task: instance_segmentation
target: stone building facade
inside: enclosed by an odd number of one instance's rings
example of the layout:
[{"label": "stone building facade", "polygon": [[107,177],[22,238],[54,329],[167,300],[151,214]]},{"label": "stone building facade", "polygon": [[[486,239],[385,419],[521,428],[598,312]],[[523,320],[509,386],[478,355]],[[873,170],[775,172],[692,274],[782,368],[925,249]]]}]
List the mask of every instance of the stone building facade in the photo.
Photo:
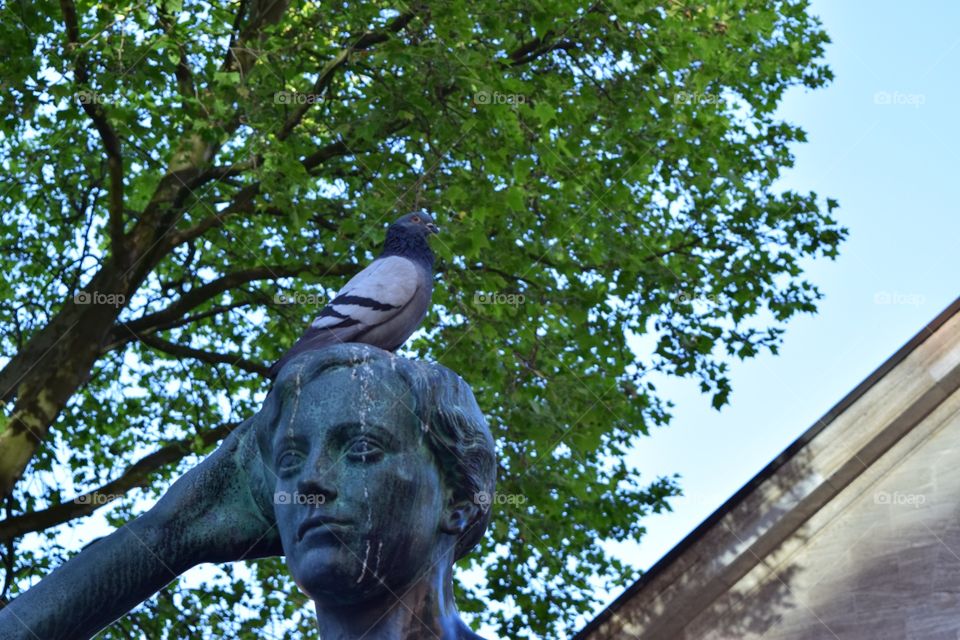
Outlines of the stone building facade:
[{"label": "stone building facade", "polygon": [[576,636],[576,640],[640,639],[645,640],[958,640],[960,634],[960,299],[941,314],[813,426]]}]

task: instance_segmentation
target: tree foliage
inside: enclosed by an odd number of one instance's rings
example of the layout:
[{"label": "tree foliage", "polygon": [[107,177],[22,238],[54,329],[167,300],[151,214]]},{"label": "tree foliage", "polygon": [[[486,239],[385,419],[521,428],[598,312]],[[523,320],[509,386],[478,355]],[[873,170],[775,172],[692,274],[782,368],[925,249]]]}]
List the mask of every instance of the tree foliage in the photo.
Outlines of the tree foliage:
[{"label": "tree foliage", "polygon": [[[602,540],[641,538],[643,514],[664,509],[679,489],[674,478],[643,478],[623,460],[632,443],[669,419],[669,407],[649,379],[652,372],[695,377],[720,408],[730,392],[725,363],[776,348],[785,322],[797,312],[813,312],[820,292],[802,276],[804,258],[835,255],[845,233],[832,216],[835,202],[775,187],[804,131],[774,111],[789,86],[821,87],[831,76],[821,60],[827,37],[803,0],[474,2],[317,4],[295,0],[22,2],[4,4],[0,28],[6,56],[0,78],[0,163],[0,364],[0,488],[6,509],[0,528],[8,599],[88,542],[63,536],[100,508],[116,527],[142,510],[259,403],[266,389],[263,368],[291,344],[325,298],[374,256],[388,220],[414,208],[432,211],[441,223],[434,308],[406,354],[437,360],[465,376],[488,416],[500,450],[500,495],[487,544],[472,559],[486,581],[461,593],[462,606],[512,638],[557,636],[595,604],[590,576],[622,586],[636,575],[601,549]],[[313,624],[279,559],[238,567],[217,567],[202,590],[177,582],[110,629],[102,637],[295,637]]]}]

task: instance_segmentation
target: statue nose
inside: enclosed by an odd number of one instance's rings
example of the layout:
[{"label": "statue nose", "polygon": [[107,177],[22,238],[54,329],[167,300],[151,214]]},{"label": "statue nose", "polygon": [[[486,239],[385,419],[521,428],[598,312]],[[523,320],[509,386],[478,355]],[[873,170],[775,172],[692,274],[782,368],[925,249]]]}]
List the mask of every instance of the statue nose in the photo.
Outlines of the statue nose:
[{"label": "statue nose", "polygon": [[305,496],[315,496],[322,497],[324,502],[333,501],[338,494],[331,471],[318,468],[307,476],[299,480],[298,485],[298,491]]}]

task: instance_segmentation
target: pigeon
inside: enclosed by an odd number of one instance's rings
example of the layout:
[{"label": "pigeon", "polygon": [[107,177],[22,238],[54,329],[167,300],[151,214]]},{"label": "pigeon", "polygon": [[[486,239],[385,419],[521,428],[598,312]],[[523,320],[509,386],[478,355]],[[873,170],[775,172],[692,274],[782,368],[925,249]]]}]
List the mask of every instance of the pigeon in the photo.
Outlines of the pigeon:
[{"label": "pigeon", "polygon": [[304,334],[269,370],[268,377],[274,379],[286,363],[298,354],[346,342],[366,343],[389,351],[395,351],[413,334],[425,317],[431,300],[434,256],[428,244],[427,237],[440,231],[434,220],[427,213],[411,213],[398,218],[388,229],[382,252],[374,261],[349,281],[311,324]]}]

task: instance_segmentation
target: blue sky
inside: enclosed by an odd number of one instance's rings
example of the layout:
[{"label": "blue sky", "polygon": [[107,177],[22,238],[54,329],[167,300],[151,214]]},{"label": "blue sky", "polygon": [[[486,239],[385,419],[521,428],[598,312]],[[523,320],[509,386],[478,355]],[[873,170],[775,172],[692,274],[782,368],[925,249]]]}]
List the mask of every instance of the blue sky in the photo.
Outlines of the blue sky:
[{"label": "blue sky", "polygon": [[[660,381],[661,392],[676,402],[672,424],[638,443],[630,458],[649,480],[660,474],[679,473],[685,495],[673,502],[674,512],[645,519],[648,534],[641,544],[611,544],[618,556],[645,570],[652,565],[960,294],[960,218],[955,195],[960,155],[957,115],[960,111],[960,32],[960,3],[946,1],[890,2],[813,1],[811,12],[820,17],[832,40],[825,57],[837,77],[828,88],[815,91],[796,89],[787,95],[779,114],[806,129],[810,142],[794,147],[797,163],[782,182],[782,187],[836,198],[840,202],[839,219],[851,231],[838,260],[809,262],[808,276],[825,294],[818,315],[798,317],[788,325],[780,355],[767,355],[732,366],[733,393],[730,404],[717,413],[692,381]],[[621,593],[607,593],[605,604]]]}]

